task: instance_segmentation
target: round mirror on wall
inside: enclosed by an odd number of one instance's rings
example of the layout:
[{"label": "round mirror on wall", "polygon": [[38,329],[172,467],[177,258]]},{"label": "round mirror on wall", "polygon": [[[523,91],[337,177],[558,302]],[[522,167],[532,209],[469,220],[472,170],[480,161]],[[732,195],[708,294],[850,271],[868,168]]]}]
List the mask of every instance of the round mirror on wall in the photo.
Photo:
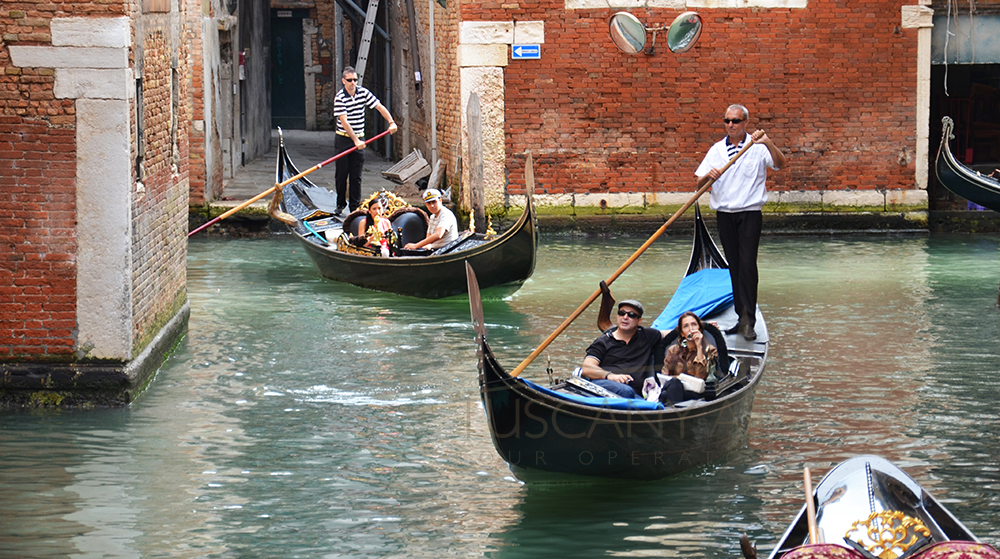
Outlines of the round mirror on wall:
[{"label": "round mirror on wall", "polygon": [[628,54],[637,54],[644,48],[646,41],[646,28],[635,16],[627,12],[618,12],[612,16],[609,23],[610,29],[610,35],[613,41],[619,49]]},{"label": "round mirror on wall", "polygon": [[702,28],[702,18],[695,12],[684,12],[677,17],[670,26],[667,38],[668,48],[675,53],[684,53],[691,49],[699,39]]}]

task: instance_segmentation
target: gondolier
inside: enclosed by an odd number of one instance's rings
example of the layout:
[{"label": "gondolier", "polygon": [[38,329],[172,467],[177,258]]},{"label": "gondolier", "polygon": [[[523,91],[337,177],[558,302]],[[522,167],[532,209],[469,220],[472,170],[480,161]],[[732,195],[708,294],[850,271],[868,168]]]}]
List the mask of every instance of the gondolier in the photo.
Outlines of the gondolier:
[{"label": "gondolier", "polygon": [[[340,153],[357,146],[355,151],[337,160],[336,175],[337,208],[336,215],[340,215],[348,203],[351,211],[356,210],[361,202],[361,181],[364,162],[365,108],[369,107],[379,111],[389,124],[388,131],[392,134],[396,133],[397,127],[390,113],[371,92],[358,83],[358,75],[353,67],[349,66],[344,69],[342,76],[343,89],[338,92],[334,101],[334,116],[336,120],[335,152]],[[349,199],[347,195],[348,178],[350,182]]]},{"label": "gondolier", "polygon": [[[735,306],[739,320],[735,326],[727,330],[727,334],[739,332],[748,342],[757,338],[755,330],[758,283],[757,256],[762,227],[762,209],[767,199],[765,184],[768,168],[781,169],[786,165],[786,159],[782,152],[762,130],[747,134],[748,108],[736,104],[728,106],[723,120],[728,135],[712,146],[696,171],[698,189],[710,180],[714,180],[709,207],[716,211],[719,236],[730,270]],[[743,148],[746,142],[754,143],[743,157],[723,174],[722,169],[728,160]]]}]

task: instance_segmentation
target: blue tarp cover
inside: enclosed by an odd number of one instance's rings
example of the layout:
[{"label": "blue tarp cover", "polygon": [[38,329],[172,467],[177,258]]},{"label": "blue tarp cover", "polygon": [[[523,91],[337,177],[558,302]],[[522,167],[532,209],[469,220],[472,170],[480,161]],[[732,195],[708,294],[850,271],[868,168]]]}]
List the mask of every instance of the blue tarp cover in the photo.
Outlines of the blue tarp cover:
[{"label": "blue tarp cover", "polygon": [[709,268],[684,277],[665,309],[652,324],[653,328],[660,330],[670,330],[676,328],[678,318],[685,312],[692,311],[702,318],[717,310],[733,304],[733,294],[729,270]]},{"label": "blue tarp cover", "polygon": [[640,399],[616,398],[587,397],[578,395],[563,393],[554,391],[527,380],[521,379],[532,388],[549,395],[581,404],[619,410],[662,410],[666,408],[659,402],[651,402]]}]

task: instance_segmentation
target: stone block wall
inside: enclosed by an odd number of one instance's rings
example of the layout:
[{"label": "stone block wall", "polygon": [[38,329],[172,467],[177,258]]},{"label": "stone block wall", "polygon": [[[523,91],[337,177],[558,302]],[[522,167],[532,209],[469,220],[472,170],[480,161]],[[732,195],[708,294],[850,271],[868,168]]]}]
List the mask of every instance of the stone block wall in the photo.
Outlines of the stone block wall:
[{"label": "stone block wall", "polygon": [[183,77],[191,62],[190,52],[183,40],[183,30],[173,26],[169,19],[156,16],[143,18],[142,62],[143,175],[138,183],[132,205],[133,224],[131,231],[131,279],[133,294],[133,352],[141,351],[148,342],[179,309],[186,300],[186,278],[187,214],[189,199],[191,111],[188,101],[191,88]]}]

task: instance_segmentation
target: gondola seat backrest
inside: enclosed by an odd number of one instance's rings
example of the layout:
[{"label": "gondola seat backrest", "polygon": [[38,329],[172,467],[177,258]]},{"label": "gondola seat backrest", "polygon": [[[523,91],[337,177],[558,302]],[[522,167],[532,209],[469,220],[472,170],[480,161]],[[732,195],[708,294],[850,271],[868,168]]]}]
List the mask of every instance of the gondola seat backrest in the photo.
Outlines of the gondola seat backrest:
[{"label": "gondola seat backrest", "polygon": [[350,235],[357,237],[366,235],[367,212],[363,209],[358,209],[348,215],[343,222],[343,229]]},{"label": "gondola seat backrest", "polygon": [[392,218],[392,224],[393,230],[397,232],[400,247],[406,244],[418,242],[426,237],[427,227],[426,221],[421,215],[414,212],[407,212],[405,213],[400,213]]}]

